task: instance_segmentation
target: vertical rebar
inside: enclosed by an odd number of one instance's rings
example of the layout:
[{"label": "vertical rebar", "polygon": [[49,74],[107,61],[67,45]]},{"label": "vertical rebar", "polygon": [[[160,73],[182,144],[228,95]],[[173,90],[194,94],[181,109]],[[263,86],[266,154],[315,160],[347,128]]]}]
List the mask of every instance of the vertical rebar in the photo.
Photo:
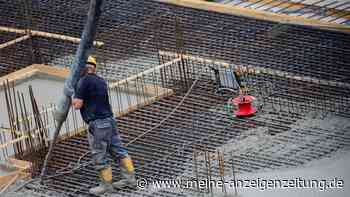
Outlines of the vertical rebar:
[{"label": "vertical rebar", "polygon": [[[5,97],[7,110],[8,114],[9,124],[11,131],[11,136],[12,140],[16,139],[16,136],[13,123],[14,123],[13,118],[13,106],[12,104],[10,91],[9,82],[7,78],[6,82],[3,83]],[[18,145],[19,144],[15,143],[13,145],[14,154],[16,159],[18,155]]]},{"label": "vertical rebar", "polygon": [[237,182],[235,170],[234,163],[234,159],[233,150],[231,153],[231,160],[232,164],[231,162],[232,173],[234,186],[235,196],[238,196],[237,186]]},{"label": "vertical rebar", "polygon": [[[15,129],[14,127],[16,134],[16,138],[20,137],[18,133],[16,132],[19,132],[21,130],[19,120],[18,118],[19,116],[17,105],[17,102],[15,90],[15,83],[16,82],[12,81],[12,89],[13,99],[14,109],[14,113],[15,119],[14,117],[15,125]],[[22,140],[17,142],[18,143],[19,151],[19,155],[22,156],[23,150],[23,144]]]},{"label": "vertical rebar", "polygon": [[[21,127],[23,128],[22,135],[27,136],[28,134],[28,130],[27,125],[25,119],[26,118],[24,114],[23,108],[20,95],[19,91],[17,91],[17,95],[20,111],[21,117],[21,121],[23,126]],[[25,140],[25,146],[26,152],[31,152],[29,140],[29,138],[28,136]]]},{"label": "vertical rebar", "polygon": [[204,155],[205,168],[206,172],[206,179],[208,183],[208,185],[206,189],[207,189],[207,193],[210,193],[210,176],[208,162],[208,155],[206,149],[203,151]]},{"label": "vertical rebar", "polygon": [[197,160],[198,154],[196,148],[195,150],[194,148],[193,153],[194,168],[196,180],[196,185],[198,193],[200,193],[199,180],[198,165],[198,158]]},{"label": "vertical rebar", "polygon": [[35,143],[33,139],[33,136],[31,132],[32,129],[31,128],[29,120],[29,116],[28,114],[26,105],[24,95],[25,94],[21,93],[21,97],[23,106],[24,119],[23,120],[26,126],[26,129],[27,133],[30,146],[30,149],[32,149],[34,148],[35,151]]}]

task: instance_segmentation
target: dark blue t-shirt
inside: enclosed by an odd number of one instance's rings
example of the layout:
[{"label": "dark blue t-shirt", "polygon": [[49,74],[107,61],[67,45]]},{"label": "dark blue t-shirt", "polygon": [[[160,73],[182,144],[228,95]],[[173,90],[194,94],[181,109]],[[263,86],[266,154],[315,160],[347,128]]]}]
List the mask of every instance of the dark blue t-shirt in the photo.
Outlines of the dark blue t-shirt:
[{"label": "dark blue t-shirt", "polygon": [[109,101],[107,84],[104,79],[94,74],[87,74],[79,80],[76,90],[75,94],[75,98],[82,99],[84,104],[80,110],[83,120],[88,123],[91,121],[98,119],[102,119],[113,116],[112,110]]}]

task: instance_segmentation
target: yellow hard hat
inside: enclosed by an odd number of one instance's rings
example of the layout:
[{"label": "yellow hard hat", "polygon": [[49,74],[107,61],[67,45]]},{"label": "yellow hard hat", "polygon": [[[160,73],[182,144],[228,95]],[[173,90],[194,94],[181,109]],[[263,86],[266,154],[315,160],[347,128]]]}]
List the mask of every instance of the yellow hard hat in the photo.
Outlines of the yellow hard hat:
[{"label": "yellow hard hat", "polygon": [[95,66],[96,68],[97,66],[97,62],[95,57],[91,56],[89,56],[87,60],[86,64],[90,64]]}]

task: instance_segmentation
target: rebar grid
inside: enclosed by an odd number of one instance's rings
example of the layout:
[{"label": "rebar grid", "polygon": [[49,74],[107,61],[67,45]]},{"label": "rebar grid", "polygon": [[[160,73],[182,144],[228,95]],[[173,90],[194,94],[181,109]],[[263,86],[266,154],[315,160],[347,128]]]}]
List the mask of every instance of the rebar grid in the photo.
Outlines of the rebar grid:
[{"label": "rebar grid", "polygon": [[[261,106],[257,115],[247,119],[241,119],[233,117],[232,110],[227,105],[227,100],[238,93],[220,95],[216,94],[216,86],[213,73],[209,67],[220,67],[221,71],[225,69],[224,65],[208,61],[187,60],[163,68],[160,84],[167,88],[171,88],[176,94],[167,96],[118,118],[118,127],[134,161],[136,168],[137,177],[153,180],[158,179],[169,179],[173,178],[194,179],[193,169],[194,165],[193,152],[198,151],[197,165],[199,177],[205,177],[207,173],[203,156],[203,150],[207,150],[211,155],[216,154],[216,150],[223,150],[220,162],[213,160],[210,168],[212,177],[219,177],[224,173],[230,173],[232,160],[236,169],[236,173],[257,171],[263,169],[273,169],[290,166],[297,166],[328,155],[337,150],[349,147],[350,143],[350,135],[344,127],[331,130],[314,125],[308,126],[299,126],[312,119],[327,120],[327,117],[339,116],[348,121],[348,110],[340,110],[340,108],[348,108],[350,104],[348,100],[344,100],[341,107],[334,107],[330,109],[322,105],[323,99],[340,100],[349,93],[349,89],[333,87],[330,93],[326,86],[315,82],[300,89],[300,81],[283,78],[272,74],[260,74],[255,72],[250,76],[251,80],[251,93],[257,97]],[[88,188],[96,184],[97,175],[93,166],[89,165],[64,176],[58,176],[45,181],[45,189],[64,193],[70,196],[82,194],[87,196]],[[54,158],[49,165],[50,173],[75,165],[78,160],[83,164],[91,160],[90,155],[86,153],[88,146],[86,136],[82,134],[60,142],[54,150]],[[171,196],[181,196],[181,192],[164,189],[153,193],[146,190],[127,190],[117,191],[119,196],[152,196],[156,195]],[[256,141],[257,146],[240,147],[251,135],[263,134],[262,142]],[[252,85],[264,81],[273,81],[272,91]],[[182,100],[183,102],[171,117],[159,127],[153,127],[167,117]],[[299,100],[289,96],[291,90],[300,90]],[[283,151],[283,146],[289,143],[299,145],[293,149]],[[193,83],[194,79],[200,79],[186,97],[189,85]],[[116,163],[112,168],[116,179],[119,179],[118,167]],[[313,90],[318,87],[320,91],[308,91],[308,87]],[[190,190],[188,196],[198,192]],[[170,59],[167,55],[160,59]],[[322,95],[313,96],[314,92]],[[186,72],[182,72],[184,67]],[[265,94],[264,102],[262,99]]]},{"label": "rebar grid", "polygon": [[[349,71],[348,66],[349,62],[349,38],[348,34],[315,29],[307,27],[282,25],[273,22],[263,21],[199,10],[174,6],[152,1],[107,1],[102,20],[96,40],[106,44],[94,52],[101,64],[99,72],[105,77],[111,80],[122,79],[151,67],[158,61],[157,54],[158,49],[169,50],[175,50],[175,16],[179,18],[179,23],[184,32],[184,50],[198,55],[222,59],[239,64],[247,64],[287,70],[301,74],[341,81],[348,81]],[[79,37],[84,20],[86,3],[82,1],[71,2],[62,0],[48,3],[29,1],[29,5],[24,7],[21,0],[17,0],[12,4],[6,3],[0,4],[2,10],[1,17],[1,25],[6,27],[26,29],[25,24],[32,24],[29,29],[69,36]],[[57,39],[40,37],[36,37],[0,50],[3,68],[8,69],[4,74],[34,63],[40,63],[58,66],[69,66],[73,59],[72,55],[77,45],[68,41]],[[23,17],[26,10],[28,15]],[[335,68],[328,71],[330,67]]]},{"label": "rebar grid", "polygon": [[[8,122],[1,125],[0,136],[0,146],[3,156],[0,156],[1,160],[6,160],[8,157],[13,156],[18,159],[24,159],[36,162],[41,163],[41,159],[32,159],[36,157],[30,154],[46,150],[47,142],[51,140],[48,136],[48,131],[53,131],[56,126],[54,112],[57,106],[53,104],[39,107],[35,100],[32,85],[29,86],[29,96],[32,108],[28,108],[27,101],[28,95],[15,89],[16,83],[13,79],[10,84],[8,79],[1,87],[4,91],[4,98],[6,98],[6,109],[8,113]],[[171,66],[172,76],[175,80],[179,77],[173,77],[180,74],[179,67],[176,67],[182,58],[176,58],[160,65],[156,65],[152,68],[122,80],[109,83],[109,98],[112,110],[117,117],[121,116],[130,112],[141,106],[147,105],[162,97],[173,94],[172,90],[164,87],[174,85],[173,81],[169,80],[167,76],[162,76]],[[60,138],[65,139],[83,132],[86,130],[86,125],[76,110],[75,111],[72,106],[61,132]]]},{"label": "rebar grid", "polygon": [[[176,24],[183,30],[181,50],[200,57],[225,60],[230,64],[275,69],[304,77],[306,76],[331,82],[329,85],[313,81],[289,79],[270,73],[250,77],[256,82],[274,81],[273,92],[265,90],[263,86],[254,90],[259,101],[261,114],[247,120],[233,118],[226,108],[227,100],[234,95],[217,95],[214,75],[206,63],[184,60],[175,67],[164,69],[154,80],[152,75],[145,78],[137,78],[140,82],[134,89],[142,99],[148,98],[144,93],[144,83],[153,82],[163,88],[171,89],[176,93],[160,99],[151,105],[138,108],[119,118],[119,128],[126,143],[148,132],[146,136],[136,141],[128,147],[135,161],[138,177],[153,179],[185,177],[193,177],[185,173],[192,168],[193,151],[206,149],[212,153],[231,139],[239,141],[245,138],[245,132],[262,127],[268,128],[266,133],[272,136],[277,136],[274,143],[281,144],[289,140],[300,141],[300,136],[313,135],[325,141],[330,138],[334,139],[330,148],[317,146],[318,140],[304,143],[310,147],[299,155],[293,152],[277,157],[272,157],[269,151],[263,152],[256,158],[253,152],[242,151],[234,155],[233,162],[239,172],[251,172],[271,166],[275,168],[286,166],[296,166],[324,156],[334,151],[348,146],[348,133],[344,130],[329,134],[328,130],[320,133],[318,129],[298,129],[299,136],[282,136],[285,132],[291,130],[295,122],[305,119],[305,114],[310,111],[321,114],[321,118],[327,118],[328,113],[340,116],[348,116],[349,102],[349,89],[332,84],[336,82],[349,83],[349,34],[291,25],[279,25],[273,22],[263,21],[169,5],[152,1],[140,1],[108,1],[98,36],[96,41],[103,41],[106,45],[94,51],[101,63],[100,74],[113,81],[131,76],[159,64],[171,61],[173,57],[159,57],[158,49],[177,51]],[[34,24],[31,29],[71,36],[79,37],[85,14],[85,1],[59,1],[31,3],[30,8],[20,8],[21,1],[15,1],[16,5],[0,4],[5,11],[0,13],[2,25],[21,29],[28,27],[17,22],[19,15],[13,14],[25,10],[33,14],[24,20],[23,24],[29,21]],[[1,63],[7,69],[14,65],[12,70],[34,63],[41,63],[59,66],[66,66],[70,64],[76,44],[65,40],[41,37],[30,38],[33,43],[21,42],[11,46],[17,49],[6,48],[0,49]],[[79,194],[86,195],[88,187],[96,184],[97,176],[92,166],[88,166],[73,173],[47,180],[46,185],[37,188],[38,191],[52,190],[72,196]],[[73,168],[80,157],[85,155],[88,149],[85,135],[81,134],[60,142],[55,152],[54,160],[49,164],[52,173],[63,168]],[[183,196],[178,192],[164,190],[151,193],[140,190],[134,191],[127,190],[118,192],[118,196]],[[165,124],[149,132],[148,131],[168,116],[180,102],[188,89],[196,78],[200,79],[178,110]],[[134,85],[124,85],[114,90],[118,93]],[[229,153],[223,152],[226,164],[230,158]],[[90,162],[90,156],[82,157],[82,162]],[[214,163],[213,175],[218,175],[217,168]],[[121,95],[115,97],[115,105],[120,101]],[[118,179],[118,169],[114,167],[114,175]],[[136,99],[132,102],[143,103]],[[204,169],[200,164],[199,171]],[[266,151],[270,149],[266,143]],[[130,96],[127,102],[131,103]]]}]

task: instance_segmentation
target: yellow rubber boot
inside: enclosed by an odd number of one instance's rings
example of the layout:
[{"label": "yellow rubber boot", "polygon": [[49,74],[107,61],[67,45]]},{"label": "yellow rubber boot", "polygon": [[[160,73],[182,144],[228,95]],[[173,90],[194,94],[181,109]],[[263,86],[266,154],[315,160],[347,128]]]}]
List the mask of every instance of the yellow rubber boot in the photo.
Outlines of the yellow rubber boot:
[{"label": "yellow rubber boot", "polygon": [[129,155],[121,160],[121,174],[122,178],[120,181],[113,183],[114,190],[115,189],[121,189],[125,187],[129,187],[134,188],[136,187],[136,181],[133,163]]},{"label": "yellow rubber boot", "polygon": [[109,191],[111,191],[113,190],[112,181],[112,168],[110,167],[109,167],[102,169],[99,173],[100,181],[101,181],[99,185],[90,189],[89,192],[90,194],[97,195],[101,195]]},{"label": "yellow rubber boot", "polygon": [[134,173],[134,168],[133,163],[130,157],[126,157],[121,160],[122,166],[126,169],[128,173]]}]

